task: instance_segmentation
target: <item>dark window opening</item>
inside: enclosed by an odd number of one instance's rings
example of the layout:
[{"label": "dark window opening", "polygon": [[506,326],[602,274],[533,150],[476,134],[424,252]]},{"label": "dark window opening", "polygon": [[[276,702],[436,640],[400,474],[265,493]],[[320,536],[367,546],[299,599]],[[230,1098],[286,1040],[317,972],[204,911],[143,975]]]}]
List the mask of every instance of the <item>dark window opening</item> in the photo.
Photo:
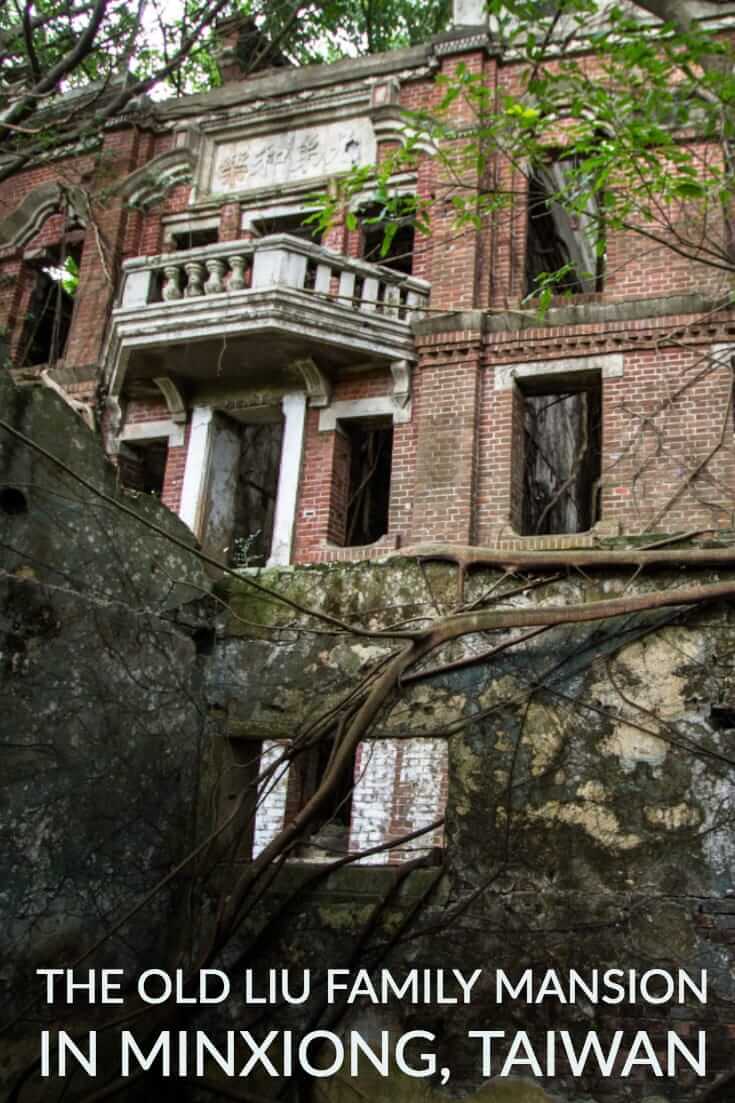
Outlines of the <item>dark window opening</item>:
[{"label": "dark window opening", "polygon": [[388,215],[382,205],[374,204],[362,209],[360,213],[362,236],[362,256],[365,260],[408,275],[412,273],[415,242],[415,224],[411,210],[412,204],[409,200],[406,204],[406,214],[397,213]]},{"label": "dark window opening", "polygon": [[712,704],[710,707],[710,723],[714,730],[719,731],[732,731],[735,727],[735,704],[731,703],[726,703]]},{"label": "dark window opening", "polygon": [[315,225],[304,220],[310,218],[310,212],[307,211],[261,219],[253,222],[253,231],[257,237],[263,237],[275,234],[287,234],[314,244],[321,244],[322,231]]},{"label": "dark window opening", "polygon": [[196,628],[192,631],[191,636],[197,654],[203,656],[208,656],[214,653],[216,642],[216,631],[214,627],[203,625]]},{"label": "dark window opening", "polygon": [[573,390],[567,386],[555,393],[536,393],[523,395],[523,426],[525,450],[523,485],[522,534],[526,535],[578,533],[589,530],[598,519],[601,469],[601,388],[598,380]]},{"label": "dark window opening", "polygon": [[584,211],[571,211],[555,197],[567,196],[571,199],[574,188],[575,159],[570,158],[536,166],[529,177],[525,273],[526,295],[539,291],[539,284],[547,274],[562,272],[551,288],[556,293],[592,293],[604,289],[604,230],[599,203],[593,197]]},{"label": "dark window opening", "polygon": [[134,444],[125,443],[121,447],[118,464],[122,485],[129,489],[161,498],[163,492],[168,446],[167,440],[152,439],[148,441],[141,441]]},{"label": "dark window opening", "polygon": [[173,246],[176,251],[180,251],[203,247],[217,243],[219,239],[219,234],[218,227],[213,227],[194,230],[177,231],[172,233],[172,238]]},{"label": "dark window opening", "polygon": [[19,515],[28,512],[28,505],[26,497],[22,491],[15,487],[8,486],[0,487],[0,511],[8,515]]},{"label": "dark window opening", "polygon": [[80,241],[51,248],[45,251],[44,255],[32,262],[36,276],[25,321],[23,337],[21,343],[21,365],[26,366],[38,366],[53,363],[64,356],[71,326],[76,291],[78,283],[82,249]]},{"label": "dark window opening", "polygon": [[344,547],[361,546],[373,543],[388,532],[393,435],[393,425],[362,420],[343,423],[342,427],[347,435],[349,443],[349,475]]},{"label": "dark window opening", "polygon": [[241,425],[241,445],[237,473],[237,480],[232,537],[230,545],[230,559],[233,567],[263,566],[271,552],[283,432],[283,423],[280,421]]}]

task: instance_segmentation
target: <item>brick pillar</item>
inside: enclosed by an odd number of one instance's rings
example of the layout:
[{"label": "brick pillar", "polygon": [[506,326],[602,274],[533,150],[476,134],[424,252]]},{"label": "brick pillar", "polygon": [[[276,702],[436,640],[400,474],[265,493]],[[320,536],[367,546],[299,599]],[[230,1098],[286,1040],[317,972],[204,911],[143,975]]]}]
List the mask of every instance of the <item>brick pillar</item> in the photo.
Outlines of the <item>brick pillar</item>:
[{"label": "brick pillar", "polygon": [[4,283],[3,293],[0,297],[0,327],[8,336],[8,352],[12,360],[16,361],[23,350],[20,347],[27,313],[35,280],[35,274],[30,273],[19,259],[2,266],[2,276]]},{"label": "brick pillar", "polygon": [[511,300],[523,297],[526,293],[525,263],[526,259],[527,210],[528,202],[527,198],[528,182],[525,173],[505,159],[498,158],[496,187],[505,191],[508,197],[507,206],[497,213],[493,221],[488,282],[490,305],[504,307]]},{"label": "brick pillar", "polygon": [[349,236],[344,219],[339,219],[324,234],[322,240],[322,246],[340,254],[348,255],[347,249]]},{"label": "brick pillar", "polygon": [[459,348],[453,357],[449,349],[442,349],[434,356],[423,355],[416,376],[416,482],[410,542],[424,540],[443,540],[466,543],[472,540],[476,487],[476,441],[479,411],[480,349],[476,346]]},{"label": "brick pillar", "polygon": [[389,512],[389,534],[400,536],[401,543],[405,543],[410,530],[414,496],[416,451],[416,412],[410,423],[394,423]]},{"label": "brick pillar", "polygon": [[[431,209],[431,248],[427,250],[425,238],[423,248],[418,237],[419,251],[427,253],[425,261],[414,266],[414,273],[430,280],[432,284],[431,302],[432,308],[453,309],[468,309],[487,306],[489,298],[489,276],[483,254],[489,246],[489,231],[487,227],[479,229],[470,224],[457,226],[456,210],[453,201],[463,189],[458,188],[453,175],[442,170],[440,163],[436,161],[419,173],[419,195],[433,197]],[[441,74],[451,79],[460,63],[471,73],[481,74],[488,83],[495,83],[495,62],[486,60],[484,51],[479,50],[444,59]],[[476,119],[469,104],[460,95],[453,104],[448,119],[454,125],[476,127]],[[471,203],[482,188],[483,181],[478,172],[465,165],[462,170],[465,198]],[[464,142],[460,140],[447,148],[451,152],[461,153]]]},{"label": "brick pillar", "polygon": [[[139,215],[135,212],[130,212],[129,218],[140,219],[139,255],[149,256],[170,250],[174,247],[170,244],[164,246],[163,235],[163,226],[159,209]],[[138,254],[130,254],[134,256]]]},{"label": "brick pillar", "polygon": [[240,226],[241,218],[241,209],[239,203],[234,202],[223,205],[220,213],[219,236],[219,241],[233,241],[240,240],[241,236]]},{"label": "brick pillar", "polygon": [[98,373],[107,323],[115,293],[115,278],[124,243],[128,214],[124,199],[107,195],[102,202],[94,202],[94,191],[101,191],[113,180],[121,180],[137,167],[139,136],[137,130],[128,128],[112,132],[106,137],[100,160],[100,171],[93,187],[92,215],[95,225],[87,226],[75,311],[65,356],[65,367],[76,369],[80,377],[95,379]]},{"label": "brick pillar", "polygon": [[520,534],[522,521],[524,464],[525,460],[524,407],[523,395],[517,386],[500,389],[495,388],[495,368],[489,367],[483,373],[483,393],[478,435],[478,462],[476,536],[478,544],[491,544],[502,534],[508,535],[510,530]]},{"label": "brick pillar", "polygon": [[349,491],[349,469],[350,457],[349,440],[338,430],[319,432],[319,409],[312,409],[308,411],[301,485],[295,522],[293,562],[309,562],[312,552],[329,543],[343,544],[345,536],[347,498]]},{"label": "brick pillar", "polygon": [[185,432],[184,444],[180,445],[168,446],[163,488],[161,496],[161,502],[174,512],[178,513],[181,502],[181,495],[190,431],[190,424],[187,424]]}]

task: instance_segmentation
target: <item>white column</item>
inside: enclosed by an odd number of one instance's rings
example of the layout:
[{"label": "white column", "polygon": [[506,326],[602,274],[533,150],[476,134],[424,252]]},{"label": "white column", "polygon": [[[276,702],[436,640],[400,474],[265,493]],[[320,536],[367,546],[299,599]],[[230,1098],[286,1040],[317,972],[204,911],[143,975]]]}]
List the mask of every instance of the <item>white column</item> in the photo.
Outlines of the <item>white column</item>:
[{"label": "white column", "polygon": [[197,537],[201,537],[200,527],[203,520],[203,509],[205,502],[211,444],[213,411],[211,407],[195,406],[192,412],[191,425],[185,466],[179,515]]},{"label": "white column", "polygon": [[149,268],[136,270],[126,273],[123,288],[121,306],[130,308],[145,305],[149,302],[153,274],[153,270]]},{"label": "white column", "polygon": [[454,27],[487,25],[488,15],[486,0],[453,0],[453,16],[452,23]]},{"label": "white column", "polygon": [[284,424],[271,551],[267,566],[284,566],[290,564],[295,515],[303,447],[306,411],[306,396],[302,391],[285,395],[282,400]]}]

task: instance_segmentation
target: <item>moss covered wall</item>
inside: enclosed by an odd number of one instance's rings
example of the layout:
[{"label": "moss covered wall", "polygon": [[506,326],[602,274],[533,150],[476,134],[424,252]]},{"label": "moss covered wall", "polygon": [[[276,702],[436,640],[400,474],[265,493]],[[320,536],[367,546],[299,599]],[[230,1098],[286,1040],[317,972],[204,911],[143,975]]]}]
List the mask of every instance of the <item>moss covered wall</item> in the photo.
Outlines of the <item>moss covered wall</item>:
[{"label": "moss covered wall", "polygon": [[[24,1015],[40,988],[34,969],[69,964],[100,941],[97,951],[83,958],[83,967],[129,968],[175,961],[190,939],[181,908],[188,887],[178,879],[156,895],[145,910],[120,925],[130,906],[145,897],[188,851],[203,829],[197,814],[206,747],[198,638],[207,625],[198,604],[210,585],[194,557],[165,538],[166,532],[189,544],[188,530],[153,498],[121,494],[98,441],[56,395],[41,387],[16,389],[0,371],[0,416],[62,461],[110,499],[105,500],[0,427],[0,739],[2,791],[0,822],[0,1020],[16,1024],[0,1037],[0,1095],[4,1098],[17,1070],[38,1051],[39,1020]],[[160,537],[139,522],[138,516],[165,529]],[[132,511],[132,517],[118,511],[117,503]]]},{"label": "moss covered wall", "polygon": [[[482,1082],[476,1044],[466,1041],[469,1029],[527,1030],[538,1039],[551,1028],[575,1033],[647,1030],[662,1044],[666,1030],[708,1030],[708,1069],[713,1077],[729,1067],[735,991],[732,947],[735,924],[733,739],[727,704],[735,701],[733,608],[725,602],[688,612],[676,609],[554,629],[490,660],[406,685],[377,722],[379,740],[444,737],[448,746],[448,799],[443,873],[416,916],[411,903],[437,872],[427,869],[391,892],[372,866],[338,874],[315,901],[289,905],[289,918],[274,927],[268,963],[351,968],[351,946],[376,922],[365,960],[401,973],[410,967],[483,969],[472,1007],[372,1010],[366,1019],[355,1009],[342,1025],[388,1023],[395,1029],[424,1028],[435,1031],[454,1070],[451,1091],[473,1097]],[[385,642],[300,632],[298,615],[253,593],[245,582],[225,586],[234,615],[225,616],[215,665],[225,729],[287,738],[331,706],[389,648]],[[253,580],[363,627],[437,616],[457,605],[457,574],[450,566],[395,559],[388,562],[259,572]],[[708,1006],[599,1005],[494,1001],[494,970],[518,977],[524,969],[591,972],[595,968],[708,970]],[[727,571],[668,569],[633,575],[631,570],[572,572],[549,585],[511,599],[509,605],[566,605],[727,577]],[[544,1088],[564,1100],[696,1099],[701,1086],[688,1074],[662,1081],[643,1072],[629,1079],[575,1078],[562,1064]],[[469,576],[465,602],[514,583],[484,569]],[[451,662],[486,649],[499,638],[487,634],[454,644],[440,657]],[[373,1098],[433,1098],[432,1091],[412,1083],[407,1089],[368,1087]],[[498,1086],[511,1099],[545,1099],[538,1088]],[[320,1087],[319,1099],[342,1100],[352,1088]],[[383,892],[388,899],[378,922],[373,908]]]},{"label": "moss covered wall", "polygon": [[[444,852],[407,865],[350,866],[324,880],[314,851],[286,864],[220,964],[238,970],[240,952],[256,943],[258,967],[365,968],[483,970],[469,1007],[371,1007],[358,1003],[341,1019],[329,1008],[322,1023],[369,1032],[421,1028],[436,1032],[438,1057],[452,1066],[451,1084],[399,1080],[326,1081],[313,1088],[313,1099],[333,1103],[363,1095],[379,1101],[463,1096],[487,1103],[695,1101],[702,1087],[687,1073],[670,1080],[574,1078],[564,1066],[540,1085],[523,1079],[484,1086],[476,1045],[467,1044],[471,1029],[527,1030],[534,1039],[553,1029],[614,1031],[708,1028],[710,1076],[729,1068],[735,992],[732,950],[735,910],[732,761],[735,717],[735,629],[731,605],[722,602],[685,613],[677,609],[555,629],[499,656],[404,684],[373,732],[383,746],[441,740],[447,747],[447,776],[430,776],[438,792],[447,784]],[[459,598],[455,568],[410,560],[261,572],[217,585],[218,631],[215,643],[203,599],[211,587],[195,558],[135,520],[144,517],[187,544],[186,529],[152,499],[121,495],[96,440],[57,398],[40,389],[16,390],[0,378],[0,409],[12,422],[111,497],[108,503],[9,435],[0,436],[2,707],[4,775],[0,896],[6,1005],[12,1016],[30,992],[34,967],[66,963],[114,928],[89,965],[171,966],[194,947],[212,906],[183,877],[117,930],[131,902],[139,901],[210,828],[222,797],[218,757],[229,740],[288,740],[341,699],[395,645],[385,640],[334,633],[252,587],[249,581],[361,627],[418,622],[454,609]],[[708,1007],[601,1006],[494,1002],[494,971],[610,968],[709,970]],[[575,572],[506,601],[509,606],[569,604],[723,577],[722,571],[666,569],[639,574],[612,570]],[[11,1030],[0,1058],[3,1086],[36,1049],[37,1021]],[[485,569],[470,574],[463,600],[468,604],[517,586],[517,580]],[[235,1003],[196,1025],[257,1028],[258,1011]],[[487,649],[496,639],[480,635],[454,644],[434,660],[457,662]],[[267,1023],[304,1029],[304,1010],[270,1012]],[[190,1085],[167,1085],[172,1099],[194,1098]],[[247,1084],[272,1097],[277,1084]],[[727,1086],[707,1103],[728,1100]]]}]

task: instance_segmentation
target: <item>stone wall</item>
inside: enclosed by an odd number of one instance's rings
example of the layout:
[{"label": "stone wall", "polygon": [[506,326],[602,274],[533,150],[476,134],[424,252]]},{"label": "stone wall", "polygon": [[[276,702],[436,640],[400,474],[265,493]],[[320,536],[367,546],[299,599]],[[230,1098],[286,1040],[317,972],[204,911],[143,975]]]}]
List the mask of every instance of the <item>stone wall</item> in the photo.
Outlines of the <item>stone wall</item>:
[{"label": "stone wall", "polygon": [[[430,657],[454,666],[428,678],[409,672],[357,752],[348,834],[326,821],[294,851],[215,963],[237,974],[245,967],[337,968],[483,970],[471,1006],[368,1006],[362,1002],[318,1020],[336,1030],[433,1030],[440,1062],[453,1068],[446,1094],[497,1103],[696,1101],[702,1085],[686,1071],[673,1078],[573,1076],[566,1064],[538,1083],[499,1081],[484,1089],[477,1044],[467,1042],[469,1029],[526,1030],[534,1040],[553,1030],[614,1032],[646,1029],[661,1045],[669,1029],[688,1039],[707,1028],[709,1079],[729,1069],[733,1025],[733,754],[735,676],[732,607],[724,601],[685,612],[678,608],[553,629],[491,658],[481,657],[499,638],[479,634]],[[186,530],[154,500],[120,493],[96,440],[56,396],[39,387],[15,389],[3,378],[0,415],[91,483],[103,498],[1,427],[0,500],[2,512],[2,700],[7,803],[2,821],[4,981],[11,1019],[33,990],[33,968],[73,962],[103,939],[82,965],[173,967],[200,946],[222,891],[303,800],[308,771],[282,773],[223,866],[212,851],[200,882],[175,878],[165,893],[146,896],[212,828],[242,784],[252,784],[259,746],[275,755],[320,715],[333,708],[393,649],[395,640],[336,632],[270,597],[271,592],[364,629],[425,622],[455,609],[459,597],[455,567],[411,559],[243,573],[217,585],[217,638],[200,602],[211,586],[188,551]],[[639,1000],[612,1006],[494,999],[496,969],[516,979],[524,969],[590,972],[596,968],[708,970],[708,1003],[656,1006]],[[507,598],[508,608],[566,606],[732,577],[726,568],[595,569],[594,565]],[[11,1031],[2,1056],[4,1085],[37,1053],[37,1021]],[[366,1079],[357,1086],[377,1099],[439,1099],[438,1083]],[[262,1029],[261,1010],[234,1000],[223,1013],[184,1019],[185,1025]],[[518,579],[485,569],[470,572],[463,597],[470,606],[517,587]],[[304,1027],[317,1023],[318,1003],[270,1012],[264,1025]],[[317,1085],[313,1097],[339,1103],[356,1088],[339,1078]],[[385,849],[326,877],[326,861],[382,844]],[[402,847],[399,836],[434,821],[445,810],[445,824]],[[265,1080],[244,1085],[269,1097],[283,1085]],[[53,1082],[18,1102],[55,1097]],[[175,1098],[197,1097],[193,1086],[174,1082]],[[727,1085],[707,1102],[726,1103]],[[221,768],[229,747],[233,769]],[[165,530],[159,537],[141,519]]]},{"label": "stone wall", "polygon": [[[440,1057],[453,1067],[451,1093],[485,1100],[544,1100],[542,1089],[496,1081],[489,1095],[475,1095],[483,1080],[471,1029],[526,1031],[538,1041],[550,1030],[569,1030],[577,1040],[592,1029],[608,1040],[615,1030],[647,1030],[661,1052],[668,1030],[691,1040],[698,1029],[707,1029],[709,1077],[729,1069],[735,990],[732,974],[734,788],[729,703],[733,699],[732,610],[727,603],[685,613],[676,609],[554,629],[494,658],[405,684],[379,719],[375,739],[361,744],[356,763],[349,850],[382,842],[386,850],[331,878],[315,895],[293,893],[293,878],[306,877],[309,867],[293,863],[275,883],[258,964],[276,967],[295,961],[321,975],[324,968],[389,967],[400,976],[413,966],[483,971],[472,1007],[352,1007],[339,1025],[363,1030],[424,1028],[437,1034]],[[212,669],[227,737],[294,738],[349,691],[387,649],[385,642],[298,633],[293,613],[250,591],[245,581],[225,588],[234,615],[225,622]],[[258,574],[258,583],[363,627],[406,622],[452,610],[457,600],[455,568],[398,560]],[[654,1006],[639,998],[613,1006],[494,1000],[495,969],[518,979],[525,969],[581,972],[612,969],[708,970],[708,1004]],[[713,570],[625,572],[593,569],[562,578],[509,605],[568,605],[729,577]],[[574,1076],[562,1060],[543,1086],[556,1099],[609,1103],[644,1099],[697,1100],[702,1082],[686,1072],[661,1080],[641,1070],[631,1077]],[[386,844],[419,824],[424,789],[434,815],[446,809],[444,832],[401,849]],[[377,1080],[364,1088],[378,1099],[434,1099],[433,1091],[409,1082],[386,1084]],[[455,663],[489,648],[499,637],[485,633],[431,658]],[[506,584],[496,572],[472,573],[464,599],[469,603]],[[353,1088],[325,1081],[318,1098],[347,1099]],[[401,804],[401,788],[416,748],[416,785]],[[423,854],[428,868],[400,880],[405,861]],[[302,855],[312,861],[339,856],[317,848]],[[283,1011],[282,1022],[303,1027],[303,1017]],[[726,1086],[706,1098],[721,1103],[728,1098]],[[272,920],[285,900],[288,916]]]},{"label": "stone wall", "polygon": [[[153,498],[122,493],[99,441],[56,395],[42,386],[15,388],[3,370],[0,374],[0,418],[61,461],[55,464],[0,425],[0,746],[2,750],[3,810],[0,819],[0,936],[2,1021],[16,1025],[3,1033],[0,1061],[0,1094],[38,1050],[39,1021],[24,1022],[40,988],[34,970],[80,962],[80,967],[130,968],[176,961],[195,935],[184,920],[189,878],[173,878],[138,914],[125,917],[189,851],[203,829],[198,807],[206,752],[199,650],[209,631],[200,604],[210,585],[190,551],[192,539],[185,527]],[[65,469],[66,465],[90,484],[85,487]]]}]

